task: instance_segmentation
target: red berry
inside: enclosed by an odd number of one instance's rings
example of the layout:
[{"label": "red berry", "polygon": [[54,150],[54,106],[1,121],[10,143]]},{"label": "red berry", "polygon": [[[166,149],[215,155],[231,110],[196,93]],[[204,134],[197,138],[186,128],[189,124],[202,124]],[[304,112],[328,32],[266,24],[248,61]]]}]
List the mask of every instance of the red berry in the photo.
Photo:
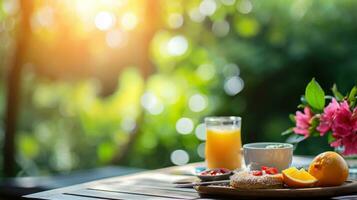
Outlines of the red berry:
[{"label": "red berry", "polygon": [[268,168],[268,169],[264,171],[268,174],[269,174],[273,175],[278,173],[278,172],[277,168],[275,168],[271,167],[273,168]]},{"label": "red berry", "polygon": [[252,171],[252,175],[257,176],[262,176],[263,174],[263,172],[262,171],[254,170],[256,171]]},{"label": "red berry", "polygon": [[262,171],[266,171],[269,167],[265,166],[262,166],[261,169]]}]

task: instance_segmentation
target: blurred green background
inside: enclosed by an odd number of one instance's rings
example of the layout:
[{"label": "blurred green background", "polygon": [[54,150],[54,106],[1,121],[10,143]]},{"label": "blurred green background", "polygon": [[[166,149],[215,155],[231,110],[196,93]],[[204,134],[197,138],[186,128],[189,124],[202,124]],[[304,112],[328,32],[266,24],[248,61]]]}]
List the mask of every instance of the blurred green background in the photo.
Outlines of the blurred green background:
[{"label": "blurred green background", "polygon": [[[344,93],[357,82],[357,1],[351,0],[194,0],[128,0],[76,1],[62,0],[46,1],[32,0],[33,9],[29,20],[31,34],[25,35],[27,43],[22,68],[19,113],[16,130],[16,160],[18,176],[48,174],[113,164],[145,168],[149,169],[204,160],[204,136],[203,117],[213,115],[238,115],[242,117],[242,143],[261,141],[286,141],[286,137],[281,136],[281,132],[291,126],[288,115],[295,111],[306,84],[314,76],[326,91],[336,82]],[[0,147],[4,142],[4,122],[6,106],[7,80],[18,42],[19,18],[24,9],[19,0],[0,0]],[[300,144],[294,153],[313,155],[329,148],[325,138],[315,138]]]}]

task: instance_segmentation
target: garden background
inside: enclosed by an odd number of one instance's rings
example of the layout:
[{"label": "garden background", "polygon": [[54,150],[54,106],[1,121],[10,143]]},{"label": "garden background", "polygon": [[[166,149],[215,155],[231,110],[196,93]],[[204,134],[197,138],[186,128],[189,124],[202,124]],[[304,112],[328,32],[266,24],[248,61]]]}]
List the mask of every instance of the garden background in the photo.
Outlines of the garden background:
[{"label": "garden background", "polygon": [[[242,143],[264,141],[287,141],[281,134],[290,125],[289,114],[295,111],[306,85],[314,76],[324,89],[329,90],[335,82],[344,94],[357,82],[357,0],[266,0],[145,0],[64,0],[40,1],[0,0],[0,148],[4,147],[6,124],[6,114],[11,108],[18,107],[15,135],[15,171],[17,176],[54,174],[112,164],[145,168],[149,169],[204,160],[204,137],[203,117],[214,115],[237,115],[242,117]],[[327,138],[314,138],[298,145],[294,153],[312,155],[328,149]],[[19,102],[8,102],[7,95],[18,91]],[[16,73],[19,78],[17,90],[13,83],[16,79]],[[20,73],[12,71],[17,62]],[[0,176],[4,176],[4,171],[0,169]]]}]

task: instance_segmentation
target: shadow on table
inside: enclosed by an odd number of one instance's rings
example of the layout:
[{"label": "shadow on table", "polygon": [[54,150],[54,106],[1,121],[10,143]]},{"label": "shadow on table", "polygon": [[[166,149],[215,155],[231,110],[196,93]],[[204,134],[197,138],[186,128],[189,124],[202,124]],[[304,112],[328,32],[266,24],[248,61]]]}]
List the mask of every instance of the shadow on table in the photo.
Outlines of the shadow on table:
[{"label": "shadow on table", "polygon": [[11,178],[5,179],[0,182],[0,200],[5,199],[21,199],[21,196],[29,194],[43,191],[73,185],[105,178],[109,178],[109,177],[125,175],[141,171],[143,171],[143,169],[123,167],[109,166],[108,167],[79,171],[72,172],[67,174],[58,175],[49,177],[31,177]]}]

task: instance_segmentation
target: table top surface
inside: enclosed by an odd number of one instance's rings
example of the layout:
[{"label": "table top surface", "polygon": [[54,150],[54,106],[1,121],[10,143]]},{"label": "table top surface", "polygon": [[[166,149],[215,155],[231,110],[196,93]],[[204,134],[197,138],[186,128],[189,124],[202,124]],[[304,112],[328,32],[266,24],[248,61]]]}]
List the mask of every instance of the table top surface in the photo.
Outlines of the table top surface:
[{"label": "table top surface", "polygon": [[[110,178],[95,181],[71,186],[33,194],[24,197],[33,199],[68,200],[82,200],[105,199],[131,199],[135,200],[148,199],[160,200],[181,199],[202,199],[193,188],[176,188],[174,182],[186,179],[193,179],[192,173],[197,166],[204,166],[204,163],[194,163],[189,165],[172,167],[155,170],[147,171],[129,175]],[[305,167],[311,162],[312,157],[294,156],[292,166]]]}]

